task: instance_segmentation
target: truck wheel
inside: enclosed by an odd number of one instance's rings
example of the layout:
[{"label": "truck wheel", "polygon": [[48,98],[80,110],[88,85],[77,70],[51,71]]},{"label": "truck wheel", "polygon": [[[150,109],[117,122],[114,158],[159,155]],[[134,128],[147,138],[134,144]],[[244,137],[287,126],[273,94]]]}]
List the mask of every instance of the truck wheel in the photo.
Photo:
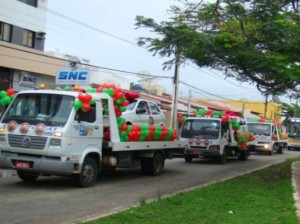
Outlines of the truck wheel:
[{"label": "truck wheel", "polygon": [[273,154],[273,150],[271,150],[270,152],[269,150],[269,155],[272,156]]},{"label": "truck wheel", "polygon": [[239,161],[240,160],[246,161],[248,158],[248,153],[249,155],[248,150],[244,150],[242,151],[241,151],[240,155],[238,157]]},{"label": "truck wheel", "polygon": [[150,158],[141,158],[141,170],[142,174],[146,175],[150,175],[151,171],[150,173]]},{"label": "truck wheel", "polygon": [[40,174],[36,173],[25,172],[23,171],[17,170],[17,174],[19,178],[26,182],[33,182],[38,178]]},{"label": "truck wheel", "polygon": [[160,174],[161,173],[164,166],[164,157],[162,153],[160,152],[156,152],[153,157],[154,158],[143,158],[141,161],[141,170],[143,174],[148,175],[156,176]]},{"label": "truck wheel", "polygon": [[89,157],[86,157],[82,165],[82,168],[79,174],[75,174],[74,177],[74,179],[78,186],[83,187],[89,187],[93,186],[96,182],[97,178],[97,166],[96,162],[93,158]]},{"label": "truck wheel", "polygon": [[187,163],[191,163],[193,158],[191,155],[185,155],[185,160]]},{"label": "truck wheel", "polygon": [[228,151],[224,150],[222,155],[220,155],[220,158],[219,156],[218,160],[220,164],[225,164],[227,161],[227,152]]},{"label": "truck wheel", "polygon": [[164,166],[164,164],[165,160],[163,154],[161,152],[157,152],[154,154],[154,158],[153,156],[152,161],[150,165],[151,173],[151,175],[156,176],[160,174],[161,173]]},{"label": "truck wheel", "polygon": [[278,146],[277,154],[278,153],[279,154],[283,154],[283,146]]}]

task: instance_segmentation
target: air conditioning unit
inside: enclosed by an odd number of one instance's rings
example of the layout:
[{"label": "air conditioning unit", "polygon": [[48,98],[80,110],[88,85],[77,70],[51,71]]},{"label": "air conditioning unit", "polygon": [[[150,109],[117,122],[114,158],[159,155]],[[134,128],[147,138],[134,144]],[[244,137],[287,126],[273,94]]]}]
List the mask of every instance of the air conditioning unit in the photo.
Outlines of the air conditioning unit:
[{"label": "air conditioning unit", "polygon": [[39,39],[44,39],[45,38],[45,34],[47,33],[41,32],[36,32],[36,38]]}]

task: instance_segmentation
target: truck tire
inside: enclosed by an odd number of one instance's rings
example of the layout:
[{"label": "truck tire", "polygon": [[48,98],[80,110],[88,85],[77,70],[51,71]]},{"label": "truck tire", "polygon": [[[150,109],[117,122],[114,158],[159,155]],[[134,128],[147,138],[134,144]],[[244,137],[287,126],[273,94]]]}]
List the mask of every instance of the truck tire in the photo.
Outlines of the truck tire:
[{"label": "truck tire", "polygon": [[93,186],[96,182],[98,174],[97,170],[97,166],[96,162],[93,158],[89,157],[86,157],[82,165],[82,168],[79,174],[75,174],[74,177],[74,179],[77,185],[84,188]]},{"label": "truck tire", "polygon": [[281,145],[282,146],[278,146],[277,154],[278,153],[279,154],[283,154],[283,146]]},{"label": "truck tire", "polygon": [[185,160],[187,163],[191,163],[193,159],[193,156],[189,155],[185,155]]},{"label": "truck tire", "polygon": [[238,158],[240,160],[246,161],[248,158],[249,153],[248,150],[242,150]]},{"label": "truck tire", "polygon": [[141,170],[142,174],[146,175],[150,175],[150,158],[141,158]]},{"label": "truck tire", "polygon": [[227,151],[228,150],[224,149],[223,154],[221,154],[218,158],[218,162],[221,164],[225,164],[227,161]]},{"label": "truck tire", "polygon": [[165,162],[163,154],[160,152],[156,152],[153,157],[154,158],[142,158],[141,161],[141,172],[146,175],[150,175],[155,176],[159,175],[161,173],[164,166],[164,162]]},{"label": "truck tire", "polygon": [[19,178],[26,182],[33,182],[38,178],[40,174],[36,173],[34,173],[23,171],[17,170],[17,174]]}]

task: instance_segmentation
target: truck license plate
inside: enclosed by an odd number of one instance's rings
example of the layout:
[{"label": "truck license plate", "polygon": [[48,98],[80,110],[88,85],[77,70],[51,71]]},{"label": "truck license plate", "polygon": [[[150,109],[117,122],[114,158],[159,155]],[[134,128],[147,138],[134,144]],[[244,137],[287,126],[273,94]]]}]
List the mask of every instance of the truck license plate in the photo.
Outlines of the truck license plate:
[{"label": "truck license plate", "polygon": [[29,169],[30,167],[30,163],[29,162],[21,161],[16,161],[15,165],[17,167],[15,168],[24,169]]},{"label": "truck license plate", "polygon": [[203,153],[200,151],[193,151],[193,154],[196,155],[201,155]]}]

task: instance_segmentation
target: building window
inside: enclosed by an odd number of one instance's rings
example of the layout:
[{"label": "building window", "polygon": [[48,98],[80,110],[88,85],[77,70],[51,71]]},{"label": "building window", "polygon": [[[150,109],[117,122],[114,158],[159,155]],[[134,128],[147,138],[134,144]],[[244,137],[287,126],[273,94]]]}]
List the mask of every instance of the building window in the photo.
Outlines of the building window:
[{"label": "building window", "polygon": [[17,0],[19,1],[32,6],[37,7],[37,0]]},{"label": "building window", "polygon": [[33,47],[34,32],[33,34],[33,32],[28,30],[24,30],[23,35],[23,46],[32,47]]},{"label": "building window", "polygon": [[9,42],[11,41],[11,25],[1,22],[0,23],[0,40],[6,41]]}]

